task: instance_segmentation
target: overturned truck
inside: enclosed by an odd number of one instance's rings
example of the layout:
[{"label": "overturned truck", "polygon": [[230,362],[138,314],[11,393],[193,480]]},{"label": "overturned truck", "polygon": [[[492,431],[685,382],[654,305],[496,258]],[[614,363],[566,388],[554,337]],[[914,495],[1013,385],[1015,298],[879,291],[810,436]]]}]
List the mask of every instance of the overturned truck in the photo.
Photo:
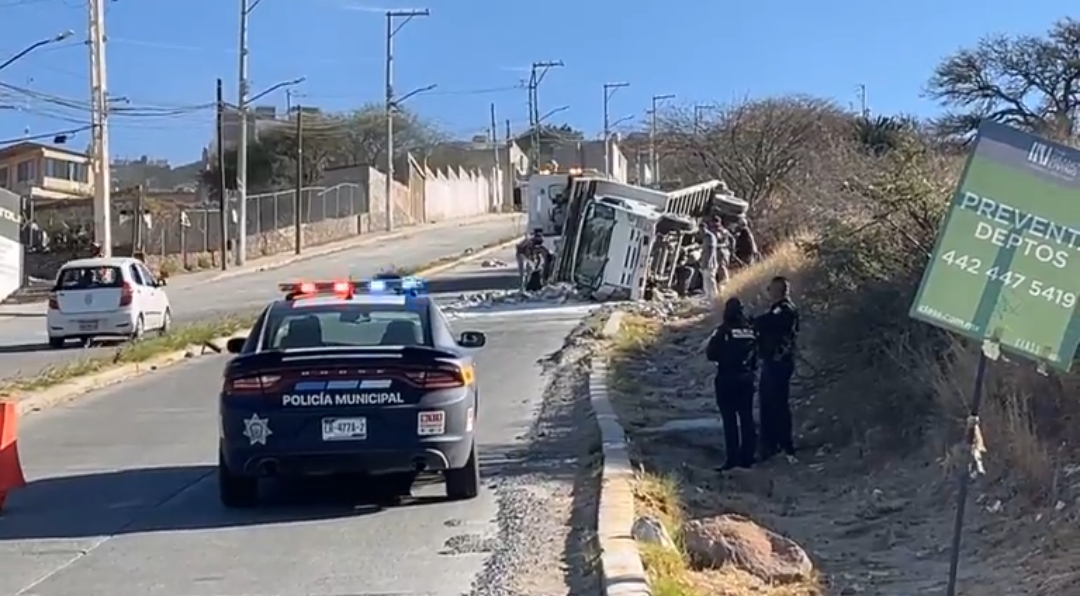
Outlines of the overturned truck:
[{"label": "overturned truck", "polygon": [[664,192],[616,181],[598,173],[532,175],[526,187],[529,229],[544,236],[545,245],[554,256],[548,283],[570,283],[579,291],[599,300],[647,300],[656,290],[672,290],[677,282],[677,271],[694,262],[700,221],[708,215],[744,218],[748,207],[745,201],[728,195],[721,181],[714,180],[670,192]]}]

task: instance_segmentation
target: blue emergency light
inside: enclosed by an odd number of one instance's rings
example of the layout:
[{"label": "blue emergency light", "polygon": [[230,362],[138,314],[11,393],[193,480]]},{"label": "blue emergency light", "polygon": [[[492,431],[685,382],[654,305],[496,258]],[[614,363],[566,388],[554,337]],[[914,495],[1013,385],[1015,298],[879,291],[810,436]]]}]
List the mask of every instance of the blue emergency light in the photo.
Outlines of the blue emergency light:
[{"label": "blue emergency light", "polygon": [[400,276],[378,275],[368,281],[356,282],[357,291],[361,292],[365,291],[372,294],[381,293],[390,293],[416,296],[426,293],[426,283],[422,278],[414,276]]}]

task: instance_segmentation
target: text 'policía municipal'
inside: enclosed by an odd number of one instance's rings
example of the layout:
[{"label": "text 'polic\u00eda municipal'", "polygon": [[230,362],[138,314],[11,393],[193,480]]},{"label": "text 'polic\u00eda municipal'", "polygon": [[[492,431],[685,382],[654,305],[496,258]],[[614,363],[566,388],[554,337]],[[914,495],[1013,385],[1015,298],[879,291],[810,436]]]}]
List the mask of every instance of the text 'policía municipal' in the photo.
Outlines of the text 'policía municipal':
[{"label": "text 'polic\u00eda municipal'", "polygon": [[314,407],[337,406],[373,405],[401,404],[405,403],[400,393],[394,392],[350,393],[330,394],[323,392],[306,394],[285,394],[282,398],[282,405],[289,407]]}]

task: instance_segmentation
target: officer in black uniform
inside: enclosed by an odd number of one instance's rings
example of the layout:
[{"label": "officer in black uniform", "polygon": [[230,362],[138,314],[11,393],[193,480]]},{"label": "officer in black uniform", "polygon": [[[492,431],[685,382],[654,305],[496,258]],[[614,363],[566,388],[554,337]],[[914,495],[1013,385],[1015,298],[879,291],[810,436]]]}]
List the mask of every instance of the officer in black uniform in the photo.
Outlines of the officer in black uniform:
[{"label": "officer in black uniform", "polygon": [[707,346],[707,358],[717,366],[717,372],[714,382],[715,396],[722,418],[726,451],[726,462],[720,469],[725,471],[738,467],[750,467],[753,463],[756,444],[756,432],[753,414],[753,401],[758,363],[758,343],[752,323],[745,314],[741,300],[733,297],[726,302],[722,322],[710,339]]},{"label": "officer in black uniform", "polygon": [[759,416],[762,434],[762,459],[767,459],[779,452],[794,456],[794,448],[791,410],[790,405],[790,383],[794,372],[796,343],[800,325],[798,312],[790,296],[790,281],[783,277],[775,277],[768,286],[768,292],[773,304],[768,311],[756,317],[754,323],[759,339],[759,350],[762,363],[760,374]]}]

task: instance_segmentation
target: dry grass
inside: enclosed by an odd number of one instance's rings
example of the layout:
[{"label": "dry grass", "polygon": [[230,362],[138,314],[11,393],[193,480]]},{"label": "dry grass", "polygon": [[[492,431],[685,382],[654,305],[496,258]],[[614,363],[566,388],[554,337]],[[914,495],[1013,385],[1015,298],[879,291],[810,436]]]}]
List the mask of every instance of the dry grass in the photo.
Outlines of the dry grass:
[{"label": "dry grass", "polygon": [[[789,277],[796,286],[809,261],[792,241],[778,246],[769,258],[741,271],[724,287],[717,305],[700,309],[687,317],[664,321],[646,316],[630,314],[624,320],[620,334],[609,346],[613,364],[609,384],[616,395],[620,417],[627,426],[642,428],[696,413],[712,402],[711,387],[702,392],[701,380],[710,378],[711,366],[696,356],[711,330],[721,303],[731,296],[739,296],[750,309],[760,309],[768,300],[764,290],[771,279],[779,275]],[[642,559],[650,578],[652,593],[656,596],[816,596],[820,593],[815,582],[794,586],[770,586],[750,574],[733,567],[718,569],[693,569],[682,549],[681,529],[687,517],[701,512],[694,501],[685,499],[686,492],[694,493],[700,488],[694,480],[697,474],[713,474],[707,462],[678,459],[681,464],[673,469],[645,456],[641,463],[654,470],[640,473],[635,484],[637,514],[655,518],[665,527],[678,547],[673,550],[649,544],[640,544]],[[683,373],[676,384],[669,383],[662,389],[672,400],[657,395],[658,387],[646,379],[648,372],[631,363],[646,361],[654,374],[659,364],[677,365]],[[643,449],[639,446],[635,449],[640,458]]]},{"label": "dry grass", "polygon": [[[852,589],[869,596],[899,596],[944,592],[956,472],[968,463],[961,440],[977,353],[963,341],[950,339],[931,352],[913,336],[889,346],[891,357],[877,362],[878,368],[841,368],[831,384],[820,385],[817,371],[803,369],[795,380],[797,429],[804,449],[796,466],[774,461],[746,473],[719,475],[712,468],[722,458],[721,433],[669,434],[652,432],[665,422],[714,415],[710,366],[699,353],[716,320],[715,308],[680,316],[628,315],[622,335],[612,342],[610,378],[615,404],[631,439],[635,459],[645,470],[636,493],[640,513],[661,519],[678,543],[680,520],[729,513],[745,515],[802,543],[821,568],[821,582],[798,586],[768,586],[739,569],[696,570],[689,567],[685,555],[643,544],[642,554],[656,594],[676,596],[814,596]],[[977,596],[1017,596],[1028,593],[1080,596],[1080,572],[1073,563],[1080,550],[1080,459],[1064,437],[1080,418],[1080,380],[1074,375],[1041,375],[1026,363],[998,362],[989,376],[982,428],[988,445],[987,476],[973,484],[961,569],[963,590]],[[822,270],[793,245],[782,245],[770,259],[733,277],[724,295],[739,295],[755,311],[764,303],[762,288],[777,273],[792,278],[796,292],[815,283]],[[824,343],[821,325],[844,326],[871,336],[875,330],[865,311],[811,311],[804,334],[803,353],[811,360],[822,353],[857,354],[857,346]],[[895,449],[880,426],[884,422],[911,429],[922,440],[911,449]],[[905,391],[933,407],[896,407]]]}]

